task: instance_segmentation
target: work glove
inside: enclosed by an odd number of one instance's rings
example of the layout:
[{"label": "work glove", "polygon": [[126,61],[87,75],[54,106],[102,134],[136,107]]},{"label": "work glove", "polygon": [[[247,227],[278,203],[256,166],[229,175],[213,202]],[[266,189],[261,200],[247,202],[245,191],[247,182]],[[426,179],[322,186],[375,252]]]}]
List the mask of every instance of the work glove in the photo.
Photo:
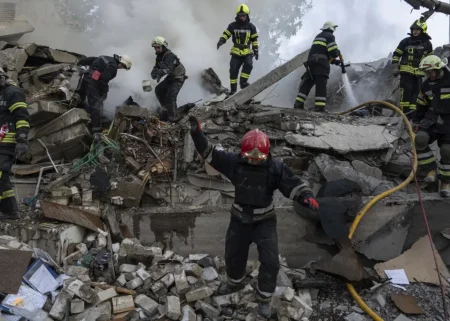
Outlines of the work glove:
[{"label": "work glove", "polygon": [[194,116],[189,116],[188,120],[190,125],[190,131],[191,135],[198,133],[201,129],[201,125],[197,118]]},{"label": "work glove", "polygon": [[259,51],[255,49],[254,50],[254,56],[257,61],[259,58]]},{"label": "work glove", "polygon": [[308,208],[313,211],[318,211],[319,209],[319,205],[317,201],[315,199],[311,191],[303,191],[305,192],[300,193],[297,198],[297,202],[301,205]]},{"label": "work glove", "polygon": [[400,73],[398,64],[393,64],[393,68],[392,73],[394,77],[397,77]]},{"label": "work glove", "polygon": [[16,159],[22,160],[24,157],[24,156],[28,154],[29,148],[29,144],[27,139],[27,135],[23,133],[22,133],[17,136],[16,140],[15,155]]},{"label": "work glove", "polygon": [[217,51],[225,42],[226,41],[222,38],[221,37],[217,44]]},{"label": "work glove", "polygon": [[331,64],[338,66],[341,64],[341,61],[336,59],[333,59],[331,62]]}]

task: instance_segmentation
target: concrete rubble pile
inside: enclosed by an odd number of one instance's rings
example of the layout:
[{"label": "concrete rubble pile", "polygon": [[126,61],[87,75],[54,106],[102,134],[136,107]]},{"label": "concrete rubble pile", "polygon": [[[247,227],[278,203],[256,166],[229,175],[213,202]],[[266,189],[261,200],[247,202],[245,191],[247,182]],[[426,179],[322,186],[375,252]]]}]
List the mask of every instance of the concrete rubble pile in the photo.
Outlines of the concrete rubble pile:
[{"label": "concrete rubble pile", "polygon": [[[18,251],[29,251],[28,261],[24,263],[28,268],[27,273],[18,277],[20,289],[19,293],[7,290],[7,295],[1,302],[3,312],[0,316],[8,320],[9,312],[34,320],[159,320],[163,319],[178,320],[256,320],[256,301],[254,291],[258,274],[259,263],[255,261],[248,261],[246,278],[247,284],[245,288],[237,292],[225,295],[218,295],[217,291],[221,281],[226,281],[224,260],[219,256],[213,257],[206,254],[191,254],[187,257],[183,257],[169,250],[164,250],[159,243],[149,247],[143,246],[137,239],[125,239],[120,243],[108,244],[105,235],[101,232],[88,234],[82,243],[77,243],[59,265],[43,252],[28,246],[12,237],[0,236],[0,254],[4,256],[9,254],[13,255]],[[298,321],[307,320],[312,313],[312,302],[309,290],[301,289],[295,292],[292,281],[305,279],[307,273],[302,269],[291,270],[286,267],[280,273],[277,289],[272,304],[279,317]],[[24,295],[25,291],[33,293],[35,306],[29,304],[32,297]],[[18,296],[25,305],[16,305],[12,303]],[[45,285],[32,276],[38,272]],[[0,293],[4,284],[0,279]],[[284,259],[280,258],[285,266]]]}]

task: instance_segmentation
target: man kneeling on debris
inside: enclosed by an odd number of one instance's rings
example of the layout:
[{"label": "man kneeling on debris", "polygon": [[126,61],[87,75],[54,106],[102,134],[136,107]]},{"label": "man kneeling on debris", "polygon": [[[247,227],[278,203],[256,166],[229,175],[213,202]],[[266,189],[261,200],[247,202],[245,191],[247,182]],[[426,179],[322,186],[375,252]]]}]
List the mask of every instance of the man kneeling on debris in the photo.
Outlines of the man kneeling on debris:
[{"label": "man kneeling on debris", "polygon": [[277,228],[273,199],[274,190],[278,189],[287,197],[315,211],[319,209],[307,182],[294,175],[283,162],[273,159],[270,153],[270,144],[268,136],[257,129],[248,132],[243,138],[240,153],[227,152],[216,147],[209,143],[197,119],[191,115],[189,119],[191,130],[191,134],[197,151],[209,164],[228,178],[235,187],[235,198],[231,210],[231,219],[226,238],[225,252],[226,270],[228,281],[219,287],[219,294],[223,295],[242,289],[246,270],[249,247],[252,242],[256,243],[261,264],[259,272],[256,295],[259,303],[258,312],[263,317],[268,319],[271,315],[270,301],[276,287],[276,282],[279,269]]},{"label": "man kneeling on debris", "polygon": [[167,76],[161,83],[156,86],[155,91],[156,96],[162,107],[166,109],[169,115],[169,121],[177,122],[179,118],[177,107],[177,97],[184,83],[187,78],[185,69],[179,58],[170,50],[168,48],[168,44],[164,38],[158,35],[152,42],[152,46],[155,50],[155,54],[157,55],[156,62],[151,72],[151,77],[159,83],[160,79],[167,75]]},{"label": "man kneeling on debris", "polygon": [[22,89],[10,83],[7,74],[0,68],[0,164],[0,220],[5,219],[19,219],[17,203],[10,179],[11,170],[14,163],[15,158],[20,159],[28,153],[29,148],[28,139],[28,135],[30,128],[26,99]]},{"label": "man kneeling on debris", "polygon": [[419,68],[426,73],[427,78],[423,83],[416,103],[417,107],[416,112],[412,119],[414,130],[417,133],[415,137],[415,144],[418,156],[418,163],[421,168],[429,171],[424,182],[431,183],[435,183],[437,176],[437,161],[428,145],[437,140],[440,149],[441,157],[439,168],[439,177],[441,182],[440,193],[442,197],[450,197],[450,89],[450,72],[445,62],[435,55],[431,55],[423,59],[420,63]]},{"label": "man kneeling on debris", "polygon": [[89,66],[88,70],[82,74],[77,87],[69,105],[70,108],[75,108],[84,103],[87,97],[88,104],[85,108],[91,116],[91,129],[94,134],[102,131],[101,120],[103,106],[103,102],[106,100],[109,89],[109,82],[116,77],[118,69],[123,69],[130,70],[132,63],[130,56],[125,55],[121,56],[115,55],[112,57],[108,56],[92,57],[88,57],[77,60],[77,65],[82,66]]}]

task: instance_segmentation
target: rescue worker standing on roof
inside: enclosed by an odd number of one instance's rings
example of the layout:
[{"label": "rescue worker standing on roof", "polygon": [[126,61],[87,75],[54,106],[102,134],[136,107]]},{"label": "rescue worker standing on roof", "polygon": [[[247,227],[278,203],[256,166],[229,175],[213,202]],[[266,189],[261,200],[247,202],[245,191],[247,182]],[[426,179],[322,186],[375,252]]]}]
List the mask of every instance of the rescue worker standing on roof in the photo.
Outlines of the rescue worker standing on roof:
[{"label": "rescue worker standing on roof", "polygon": [[338,65],[342,63],[342,62],[334,58],[340,57],[340,52],[336,43],[335,40],[334,32],[338,26],[331,22],[326,22],[321,29],[323,31],[317,35],[313,41],[309,54],[307,62],[305,64],[306,71],[301,78],[301,82],[299,88],[299,92],[295,100],[294,108],[304,109],[304,103],[307,98],[310,91],[314,85],[316,86],[315,105],[314,111],[321,112],[325,111],[327,92],[327,83],[330,72],[330,63]]},{"label": "rescue worker standing on roof", "polygon": [[233,46],[230,52],[231,56],[230,65],[230,96],[237,92],[237,84],[240,69],[242,65],[242,71],[240,75],[240,88],[243,89],[250,85],[248,82],[253,66],[253,55],[257,61],[259,59],[258,42],[258,36],[256,28],[250,21],[250,11],[248,6],[242,3],[236,10],[237,15],[234,22],[230,23],[226,30],[223,33],[217,44],[217,50],[231,37],[233,42]]},{"label": "rescue worker standing on roof", "polygon": [[[177,97],[187,77],[185,68],[178,57],[170,50],[169,51],[167,42],[163,37],[159,36],[152,41],[152,46],[154,49],[157,56],[155,65],[151,72],[151,77],[159,83],[155,89],[156,96],[162,107],[166,109],[169,115],[169,121],[177,122],[179,119],[177,108]],[[167,75],[167,77],[159,84],[160,79]]]},{"label": "rescue worker standing on roof", "polygon": [[16,86],[11,84],[6,73],[0,68],[0,166],[0,220],[5,219],[19,219],[17,203],[10,179],[11,171],[15,159],[21,159],[29,152],[28,135],[30,128],[26,99],[22,89]]},{"label": "rescue worker standing on roof", "polygon": [[[439,178],[441,182],[440,193],[442,197],[450,197],[450,71],[444,62],[438,56],[432,55],[423,59],[420,63],[419,68],[426,73],[427,78],[423,83],[417,101],[417,109],[415,114],[412,119],[414,131],[417,132],[415,139],[419,168],[429,171],[424,182],[431,183],[436,182],[438,168]],[[434,155],[429,146],[436,140],[440,148],[441,160],[438,166]]]},{"label": "rescue worker standing on roof", "polygon": [[82,74],[77,88],[70,102],[70,108],[76,108],[79,104],[83,104],[87,97],[87,106],[84,106],[86,110],[91,116],[91,130],[94,134],[102,131],[101,120],[103,106],[103,102],[106,100],[109,89],[109,82],[116,77],[118,69],[122,69],[131,70],[132,62],[129,56],[125,55],[121,56],[115,55],[112,57],[108,56],[90,57],[82,58],[77,61],[77,65],[82,66],[89,66],[89,69]]},{"label": "rescue worker standing on roof", "polygon": [[400,86],[401,92],[400,107],[405,114],[408,113],[407,117],[411,118],[416,107],[416,101],[421,85],[424,72],[418,68],[422,59],[427,56],[433,54],[433,48],[430,41],[431,37],[427,33],[427,26],[426,22],[421,20],[422,18],[415,21],[410,28],[411,31],[410,36],[401,41],[393,54],[392,60],[393,68],[393,75],[396,76],[400,75]]},{"label": "rescue worker standing on roof", "polygon": [[227,152],[216,147],[209,143],[197,119],[191,115],[190,119],[191,133],[197,152],[214,168],[226,176],[235,185],[235,198],[231,210],[231,219],[226,236],[225,254],[226,270],[228,282],[221,284],[218,291],[222,295],[234,292],[243,288],[250,243],[256,243],[259,254],[260,265],[256,295],[258,302],[258,313],[265,318],[270,318],[271,314],[270,301],[276,287],[276,282],[279,269],[278,249],[277,224],[273,201],[274,190],[279,189],[283,195],[313,210],[318,211],[318,204],[314,198],[308,183],[292,173],[288,167],[281,161],[273,159],[270,153],[270,144],[268,136],[257,129],[247,132],[242,140],[240,153]]}]

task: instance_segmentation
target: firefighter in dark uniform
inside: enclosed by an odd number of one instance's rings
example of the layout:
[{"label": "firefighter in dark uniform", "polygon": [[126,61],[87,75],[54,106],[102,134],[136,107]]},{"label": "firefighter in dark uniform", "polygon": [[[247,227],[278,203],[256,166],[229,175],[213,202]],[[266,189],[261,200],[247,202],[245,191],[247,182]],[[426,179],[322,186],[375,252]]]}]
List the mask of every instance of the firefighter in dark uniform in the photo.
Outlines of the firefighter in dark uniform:
[{"label": "firefighter in dark uniform", "polygon": [[248,80],[253,68],[253,55],[257,61],[259,57],[258,46],[258,36],[256,28],[250,21],[250,11],[248,6],[242,3],[237,10],[237,15],[234,22],[230,23],[226,30],[223,33],[217,44],[217,50],[231,37],[233,42],[233,46],[230,52],[231,56],[230,65],[230,94],[233,95],[237,90],[237,86],[239,71],[242,65],[242,71],[240,75],[240,88],[242,89],[249,86]]},{"label": "firefighter in dark uniform", "polygon": [[[432,55],[424,58],[420,63],[419,68],[426,73],[427,78],[423,83],[417,101],[417,109],[412,119],[414,131],[417,132],[415,139],[415,144],[417,152],[419,167],[429,172],[424,181],[430,183],[436,182],[438,168],[439,178],[441,182],[440,193],[442,197],[450,197],[450,71],[444,62],[438,56]],[[441,160],[438,167],[436,160],[429,146],[432,143],[436,140],[440,148]]]},{"label": "firefighter in dark uniform", "polygon": [[[187,77],[185,68],[178,57],[172,51],[168,49],[168,43],[163,37],[159,36],[152,41],[152,46],[154,49],[157,56],[155,65],[151,72],[151,77],[159,83],[155,89],[155,93],[159,102],[163,108],[167,110],[169,116],[169,120],[175,122],[179,120],[179,117],[177,108],[177,97]],[[167,75],[167,77],[159,84],[160,79]]]},{"label": "firefighter in dark uniform", "polygon": [[194,117],[190,115],[191,134],[197,151],[210,165],[223,174],[235,185],[235,198],[231,210],[231,219],[226,237],[225,254],[226,270],[228,282],[221,284],[218,291],[221,295],[237,291],[243,287],[250,243],[255,243],[258,248],[260,265],[256,295],[259,305],[258,310],[260,315],[265,318],[269,318],[271,314],[270,301],[276,287],[276,282],[279,269],[278,249],[277,224],[273,201],[273,194],[276,189],[280,190],[283,195],[307,207],[317,211],[318,205],[307,183],[293,173],[283,162],[273,159],[270,153],[270,144],[268,136],[257,129],[250,131],[243,137],[240,153],[226,152],[210,144],[202,130],[199,121]]},{"label": "firefighter in dark uniform", "polygon": [[315,109],[313,110],[320,112],[325,111],[327,92],[327,86],[330,70],[330,62],[334,64],[338,65],[342,62],[334,58],[340,57],[340,52],[336,43],[333,33],[338,26],[331,22],[326,22],[321,30],[323,31],[317,35],[310,50],[307,62],[305,64],[306,71],[301,78],[301,82],[299,87],[299,91],[293,108],[304,109],[304,103],[307,98],[310,91],[314,85],[316,86],[315,105]]},{"label": "firefighter in dark uniform", "polygon": [[91,116],[91,129],[94,134],[102,131],[101,120],[103,106],[103,102],[106,100],[109,89],[109,82],[116,77],[118,69],[122,69],[131,70],[132,62],[129,56],[125,55],[121,56],[115,55],[112,57],[108,56],[90,57],[82,58],[77,61],[77,65],[82,66],[89,66],[88,70],[82,74],[77,88],[70,102],[69,108],[75,108],[84,103],[87,97],[87,106],[83,106]]},{"label": "firefighter in dark uniform", "polygon": [[411,25],[410,29],[411,31],[410,36],[401,41],[393,54],[392,62],[393,66],[393,75],[397,77],[400,73],[400,87],[401,91],[400,106],[402,110],[409,118],[413,117],[414,110],[416,110],[416,102],[420,89],[424,72],[419,69],[420,61],[425,57],[433,54],[433,48],[430,41],[431,37],[427,33],[427,25],[425,21],[418,19]]},{"label": "firefighter in dark uniform", "polygon": [[16,159],[20,159],[27,155],[29,148],[28,139],[28,135],[30,128],[26,99],[22,89],[16,86],[11,84],[6,74],[0,69],[0,152],[0,220],[5,219],[19,219],[17,203],[10,179],[11,171],[13,165]]}]

